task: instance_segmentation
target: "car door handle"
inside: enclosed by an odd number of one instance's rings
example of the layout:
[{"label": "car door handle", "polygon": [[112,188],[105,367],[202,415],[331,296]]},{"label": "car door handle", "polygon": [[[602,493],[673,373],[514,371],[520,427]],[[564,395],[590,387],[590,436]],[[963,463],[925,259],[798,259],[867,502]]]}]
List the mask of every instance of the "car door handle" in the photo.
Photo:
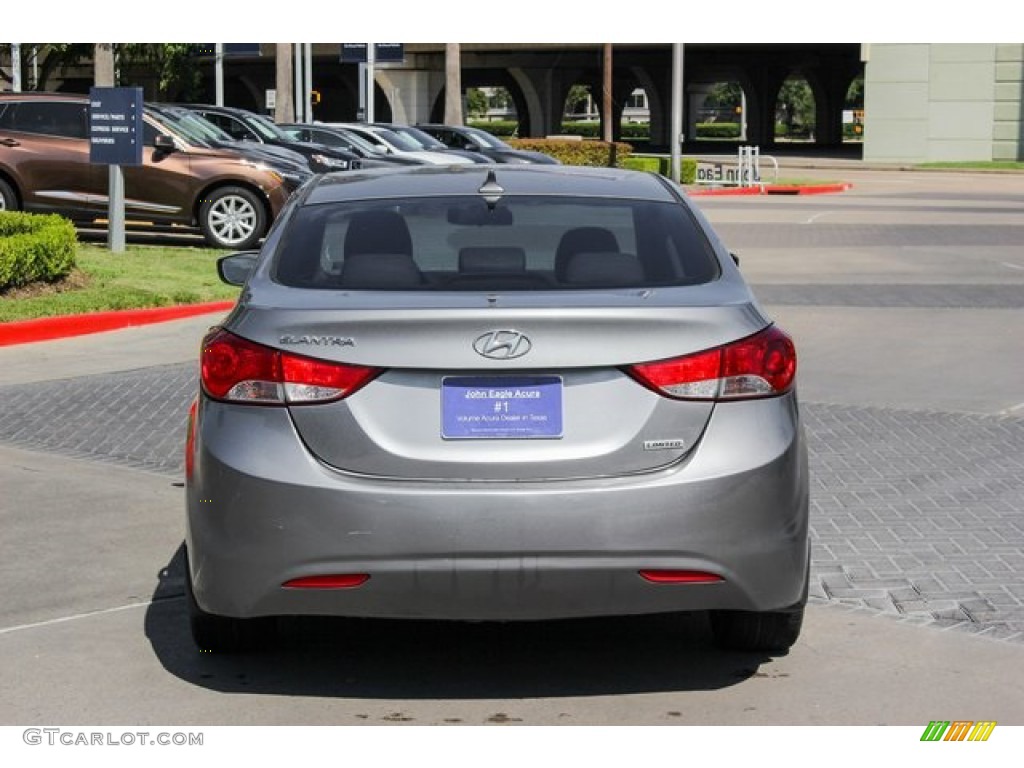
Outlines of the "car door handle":
[{"label": "car door handle", "polygon": [[9,138],[0,138],[0,144],[9,147],[13,147],[21,145],[17,140]]}]

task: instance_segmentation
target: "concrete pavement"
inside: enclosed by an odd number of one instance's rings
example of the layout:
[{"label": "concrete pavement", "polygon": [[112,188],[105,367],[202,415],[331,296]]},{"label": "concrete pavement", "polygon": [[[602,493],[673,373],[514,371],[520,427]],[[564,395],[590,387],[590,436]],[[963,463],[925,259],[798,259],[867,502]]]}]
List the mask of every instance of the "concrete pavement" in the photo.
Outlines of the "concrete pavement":
[{"label": "concrete pavement", "polygon": [[0,545],[0,577],[9,599],[0,607],[0,650],[9,661],[0,672],[0,722],[335,723],[659,723],[924,724],[933,719],[977,718],[1024,725],[1024,418],[1024,357],[1018,329],[1024,326],[1024,181],[924,174],[859,173],[854,190],[839,198],[702,199],[701,203],[772,316],[796,336],[800,357],[800,389],[811,446],[814,579],[805,635],[786,658],[720,654],[710,648],[703,618],[686,617],[577,622],[511,627],[394,626],[386,622],[294,622],[284,648],[268,655],[230,659],[202,657],[187,642],[182,611],[180,449],[200,337],[217,316],[0,350]]}]

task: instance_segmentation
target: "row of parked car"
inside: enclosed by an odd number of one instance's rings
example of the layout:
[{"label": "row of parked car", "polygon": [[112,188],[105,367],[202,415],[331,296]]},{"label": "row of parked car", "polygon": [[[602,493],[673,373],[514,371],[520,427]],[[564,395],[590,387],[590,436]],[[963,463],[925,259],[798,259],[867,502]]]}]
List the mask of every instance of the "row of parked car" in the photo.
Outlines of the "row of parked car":
[{"label": "row of parked car", "polygon": [[[124,167],[127,219],[198,227],[211,246],[246,250],[258,243],[291,194],[314,174],[401,165],[488,163],[557,163],[545,154],[517,150],[482,130],[459,126],[338,123],[278,125],[265,116],[234,108],[208,105],[147,103],[144,110],[143,163]],[[88,100],[84,95],[24,93],[0,94],[0,209],[56,212],[83,222],[106,216],[108,204],[106,167],[89,163]]]}]

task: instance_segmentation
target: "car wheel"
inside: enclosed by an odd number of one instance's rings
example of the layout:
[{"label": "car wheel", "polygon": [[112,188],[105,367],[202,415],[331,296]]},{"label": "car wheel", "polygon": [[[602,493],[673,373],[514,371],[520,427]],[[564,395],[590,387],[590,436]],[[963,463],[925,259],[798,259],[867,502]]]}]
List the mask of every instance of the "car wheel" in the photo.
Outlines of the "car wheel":
[{"label": "car wheel", "polygon": [[785,652],[799,639],[804,613],[804,606],[790,610],[775,612],[713,611],[710,616],[712,631],[715,643],[718,647],[729,650],[769,652]]},{"label": "car wheel", "polygon": [[185,590],[192,638],[200,652],[229,654],[257,650],[271,644],[276,634],[276,624],[273,618],[240,619],[207,613],[200,608],[195,598],[191,582],[191,573],[186,559]]},{"label": "car wheel", "polygon": [[4,210],[11,211],[19,210],[18,199],[12,187],[4,180],[0,178],[0,211]]},{"label": "car wheel", "polygon": [[244,250],[253,247],[263,235],[266,228],[266,211],[261,199],[253,192],[243,187],[229,186],[213,190],[203,201],[199,212],[200,226],[208,242],[216,247]]}]

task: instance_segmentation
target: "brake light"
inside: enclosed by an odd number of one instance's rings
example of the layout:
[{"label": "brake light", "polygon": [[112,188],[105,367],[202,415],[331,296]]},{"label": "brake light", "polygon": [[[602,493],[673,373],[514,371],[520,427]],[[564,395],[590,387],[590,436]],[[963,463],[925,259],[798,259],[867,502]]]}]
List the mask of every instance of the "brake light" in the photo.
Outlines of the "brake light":
[{"label": "brake light", "polygon": [[335,401],[351,395],[381,373],[380,369],[339,363],[300,356],[270,348],[241,338],[223,329],[216,329],[204,339],[201,356],[201,379],[203,390],[211,397],[224,401],[255,404],[308,404]]},{"label": "brake light", "polygon": [[678,584],[714,583],[725,580],[719,575],[703,571],[683,570],[640,570],[639,575],[646,580],[653,583]]},{"label": "brake light", "polygon": [[369,580],[369,574],[325,574],[292,579],[282,584],[283,587],[291,589],[349,589],[361,586]]},{"label": "brake light", "polygon": [[724,346],[673,359],[629,366],[626,371],[643,385],[663,395],[677,399],[714,400],[741,399],[777,396],[790,390],[796,374],[796,354],[792,339],[781,330],[772,326],[752,336]]}]

